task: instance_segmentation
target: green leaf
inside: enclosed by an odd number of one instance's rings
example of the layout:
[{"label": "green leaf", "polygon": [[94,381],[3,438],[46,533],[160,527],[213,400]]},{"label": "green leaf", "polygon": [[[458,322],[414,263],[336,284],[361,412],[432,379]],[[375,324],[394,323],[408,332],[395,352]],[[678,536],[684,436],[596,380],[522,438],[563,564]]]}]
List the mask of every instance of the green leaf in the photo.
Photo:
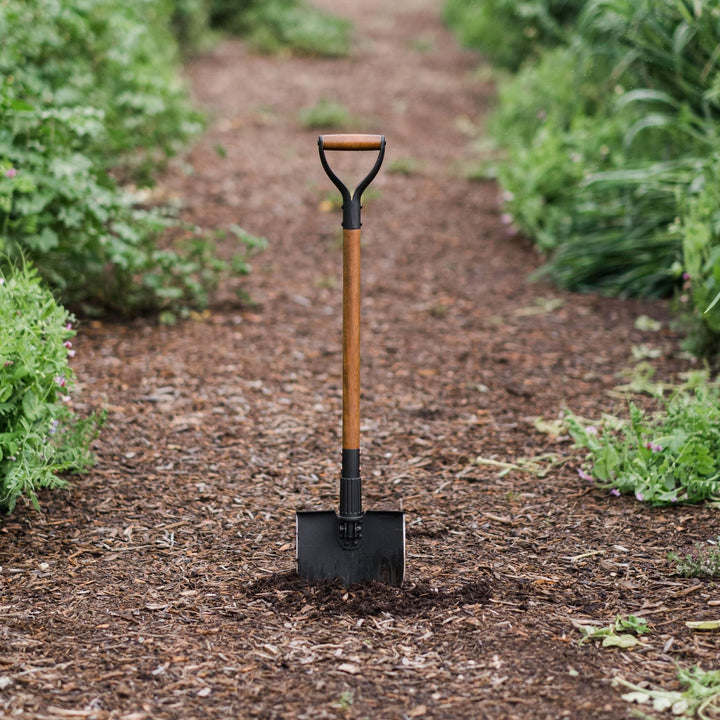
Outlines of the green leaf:
[{"label": "green leaf", "polygon": [[35,394],[32,389],[28,389],[23,395],[22,404],[23,411],[30,421],[35,420],[39,417],[41,407]]},{"label": "green leaf", "polygon": [[623,634],[621,635],[609,635],[604,638],[602,645],[604,647],[612,647],[631,648],[643,644],[636,636],[628,634]]},{"label": "green leaf", "polygon": [[709,620],[707,621],[689,621],[684,624],[689,628],[696,630],[720,630],[720,620]]}]

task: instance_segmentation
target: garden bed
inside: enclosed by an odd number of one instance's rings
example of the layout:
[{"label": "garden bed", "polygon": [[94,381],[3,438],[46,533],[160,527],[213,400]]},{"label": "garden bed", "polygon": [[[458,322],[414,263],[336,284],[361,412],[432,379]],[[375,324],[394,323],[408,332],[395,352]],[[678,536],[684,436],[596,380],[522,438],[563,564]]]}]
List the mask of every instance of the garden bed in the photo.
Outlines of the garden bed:
[{"label": "garden bed", "polygon": [[[719,617],[717,583],[675,576],[666,556],[718,536],[717,511],[704,505],[657,509],[598,490],[578,477],[579,460],[557,420],[566,409],[589,419],[627,407],[616,388],[629,382],[649,347],[655,380],[673,382],[696,365],[680,355],[665,303],[572,294],[526,280],[542,259],[503,223],[496,184],[465,180],[461,160],[471,160],[494,87],[478,80],[475,55],[461,51],[439,21],[439,2],[356,3],[323,3],[356,22],[356,46],[351,57],[332,60],[256,56],[241,42],[229,40],[188,67],[197,98],[216,118],[204,138],[161,179],[153,198],[180,201],[184,218],[211,227],[237,223],[269,243],[241,284],[253,302],[239,301],[230,279],[209,311],[167,327],[153,319],[82,321],[73,364],[87,408],[108,407],[109,420],[95,448],[100,463],[65,493],[39,493],[42,514],[22,504],[0,526],[0,713],[17,718],[408,718],[619,718],[630,712],[612,678],[674,687],[677,666],[714,669],[718,633],[690,630],[685,622]],[[340,215],[317,157],[315,129],[302,126],[299,113],[326,98],[346,106],[360,130],[386,133],[388,158],[363,213],[363,453],[367,508],[407,511],[407,575],[404,587],[309,585],[294,574],[294,512],[335,506],[339,467],[341,274]],[[579,624],[610,625],[618,615],[644,617],[652,631],[631,649],[581,643]],[[235,250],[228,238],[220,248],[230,258]]]}]

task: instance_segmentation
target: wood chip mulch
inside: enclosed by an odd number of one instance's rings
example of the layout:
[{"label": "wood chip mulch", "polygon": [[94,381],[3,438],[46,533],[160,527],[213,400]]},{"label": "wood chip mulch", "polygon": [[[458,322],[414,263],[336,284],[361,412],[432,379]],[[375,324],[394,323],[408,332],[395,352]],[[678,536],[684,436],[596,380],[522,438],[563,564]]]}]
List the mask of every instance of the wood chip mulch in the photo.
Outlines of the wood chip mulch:
[{"label": "wood chip mulch", "polygon": [[[239,41],[227,41],[188,67],[195,95],[214,117],[207,135],[170,167],[154,192],[156,199],[181,201],[185,218],[212,228],[236,223],[270,241],[249,277],[227,282],[209,311],[167,328],[151,318],[128,322],[83,320],[77,340],[78,411],[107,406],[110,420],[95,448],[99,465],[64,492],[41,495],[41,514],[22,504],[0,526],[0,717],[117,720],[217,718],[309,719],[624,718],[631,711],[612,678],[675,687],[676,665],[718,668],[719,635],[689,630],[684,622],[720,616],[717,582],[676,577],[666,555],[720,535],[717,510],[707,507],[656,509],[597,490],[578,478],[578,459],[567,437],[547,430],[568,409],[590,419],[625,407],[612,389],[628,381],[633,347],[648,345],[662,352],[652,363],[658,380],[675,381],[695,364],[681,353],[666,304],[575,295],[527,280],[542,258],[504,223],[496,183],[466,181],[462,168],[480,158],[485,114],[494,101],[493,86],[441,25],[439,0],[321,4],[356,21],[354,55],[342,60],[256,56]],[[404,587],[305,582],[294,573],[294,511],[334,508],[339,470],[341,279],[338,209],[327,209],[331,188],[316,155],[316,131],[301,128],[297,113],[325,96],[348,106],[361,131],[382,132],[388,137],[387,163],[363,212],[363,462],[366,508],[407,511],[407,572]],[[603,626],[628,613],[646,618],[653,632],[632,650],[579,643],[581,621]],[[661,331],[636,329],[640,314],[661,322]],[[394,159],[414,159],[413,173],[392,172]],[[253,304],[236,299],[238,288],[248,292]],[[237,250],[228,239],[221,250],[229,256]]]}]

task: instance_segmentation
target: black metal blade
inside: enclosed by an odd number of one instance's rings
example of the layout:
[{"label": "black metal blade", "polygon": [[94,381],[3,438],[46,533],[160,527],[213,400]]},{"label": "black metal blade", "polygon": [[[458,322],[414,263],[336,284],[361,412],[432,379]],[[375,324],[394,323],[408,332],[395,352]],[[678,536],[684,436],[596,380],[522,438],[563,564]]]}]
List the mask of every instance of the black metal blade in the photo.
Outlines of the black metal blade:
[{"label": "black metal blade", "polygon": [[383,511],[368,511],[362,517],[362,538],[356,547],[348,550],[341,545],[339,529],[340,519],[334,511],[296,513],[296,539],[298,570],[300,576],[312,581],[339,578],[345,586],[366,581],[377,581],[400,587],[403,580],[405,563],[405,525],[403,512]]}]

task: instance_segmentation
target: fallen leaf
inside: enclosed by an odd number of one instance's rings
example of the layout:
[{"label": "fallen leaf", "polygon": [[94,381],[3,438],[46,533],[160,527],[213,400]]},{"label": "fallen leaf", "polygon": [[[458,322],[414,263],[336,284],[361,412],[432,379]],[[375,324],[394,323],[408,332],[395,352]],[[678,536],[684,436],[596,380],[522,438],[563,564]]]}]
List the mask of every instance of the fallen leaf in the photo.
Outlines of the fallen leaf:
[{"label": "fallen leaf", "polygon": [[354,675],[360,673],[360,668],[358,665],[351,663],[343,663],[338,666],[339,671]]},{"label": "fallen leaf", "polygon": [[688,628],[698,630],[720,630],[720,620],[709,620],[707,621],[689,621],[685,623]]},{"label": "fallen leaf", "polygon": [[612,647],[614,646],[624,648],[630,648],[643,643],[638,638],[629,634],[624,634],[622,635],[609,635],[605,637],[602,643],[603,647]]}]

